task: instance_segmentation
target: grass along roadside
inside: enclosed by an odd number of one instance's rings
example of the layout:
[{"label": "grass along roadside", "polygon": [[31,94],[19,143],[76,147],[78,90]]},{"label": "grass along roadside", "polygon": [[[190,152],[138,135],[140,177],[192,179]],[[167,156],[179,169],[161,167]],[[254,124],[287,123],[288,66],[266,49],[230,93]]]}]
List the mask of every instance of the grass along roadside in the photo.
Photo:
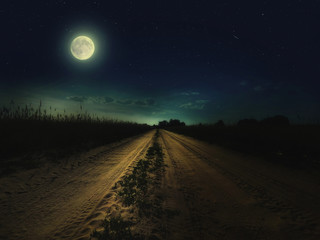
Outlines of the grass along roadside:
[{"label": "grass along roadside", "polygon": [[160,189],[163,176],[165,171],[164,156],[161,146],[158,141],[159,135],[158,129],[153,140],[153,144],[148,150],[144,159],[140,159],[133,168],[132,171],[115,184],[114,189],[121,205],[117,215],[108,215],[103,222],[99,231],[95,230],[91,235],[91,239],[105,240],[108,239],[162,239],[165,231],[162,221],[164,217],[172,218],[178,213],[163,209],[163,197]]},{"label": "grass along roadside", "polygon": [[0,107],[0,177],[21,170],[36,168],[47,161],[56,162],[66,157],[97,147],[107,144],[119,141],[123,139],[144,133],[152,129],[147,124],[140,124],[109,119],[87,113],[81,106],[77,114],[63,112],[59,112],[52,108],[44,109],[41,102],[38,106],[27,105],[23,107],[21,106]]}]

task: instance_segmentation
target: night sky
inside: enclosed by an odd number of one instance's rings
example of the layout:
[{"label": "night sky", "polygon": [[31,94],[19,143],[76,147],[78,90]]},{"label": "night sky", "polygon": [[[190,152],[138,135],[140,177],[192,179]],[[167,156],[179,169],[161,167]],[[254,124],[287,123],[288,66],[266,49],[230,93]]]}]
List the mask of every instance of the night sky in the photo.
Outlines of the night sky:
[{"label": "night sky", "polygon": [[[1,29],[0,82],[0,105],[8,105],[11,100],[20,105],[30,104],[37,105],[41,99],[43,106],[56,108],[60,111],[80,112],[80,103],[88,112],[113,118],[152,124],[164,119],[177,118],[189,124],[215,122],[221,119],[228,123],[234,123],[243,118],[262,118],[279,114],[288,116],[291,122],[320,123],[320,44],[320,1],[316,0],[231,1],[225,0],[216,1],[186,0],[158,1],[154,0],[120,1],[5,1],[0,4]],[[76,60],[70,53],[70,44],[77,35],[87,35],[95,42],[96,50],[92,58],[85,61]]]}]

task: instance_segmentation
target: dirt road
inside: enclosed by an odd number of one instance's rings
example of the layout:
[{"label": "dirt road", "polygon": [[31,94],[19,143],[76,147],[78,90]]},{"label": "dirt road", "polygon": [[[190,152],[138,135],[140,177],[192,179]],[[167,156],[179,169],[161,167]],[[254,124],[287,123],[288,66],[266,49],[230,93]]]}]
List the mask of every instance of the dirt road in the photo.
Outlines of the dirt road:
[{"label": "dirt road", "polygon": [[168,204],[181,210],[183,214],[172,221],[171,232],[181,239],[189,235],[193,239],[320,239],[319,231],[320,215],[320,189],[319,178],[314,178],[302,172],[290,170],[264,161],[243,156],[191,138],[165,131],[162,131],[162,138],[163,144],[167,157],[168,171],[165,179],[169,194]]},{"label": "dirt road", "polygon": [[124,141],[96,149],[85,154],[74,157],[65,161],[58,165],[49,164],[39,169],[16,174],[8,178],[0,179],[0,239],[74,239],[74,236],[80,235],[79,231],[88,236],[91,228],[85,224],[95,224],[90,221],[94,212],[94,219],[103,218],[104,210],[100,215],[96,212],[104,198],[108,198],[108,194],[111,188],[114,184],[126,171],[129,165],[138,159],[144,156],[146,151],[151,143],[153,131],[144,135],[124,140]]},{"label": "dirt road", "polygon": [[[319,178],[298,170],[292,170],[261,160],[248,157],[184,136],[161,130],[159,140],[164,153],[164,161],[167,166],[161,184],[164,208],[179,212],[175,216],[161,220],[166,232],[164,239],[320,239],[320,189]],[[134,163],[144,157],[148,148],[151,144],[155,130],[143,135],[96,149],[84,154],[63,161],[59,164],[48,164],[41,168],[18,173],[0,180],[0,239],[88,239],[90,234],[109,213],[111,208],[116,209],[121,213],[127,210],[117,203],[112,188],[117,181],[128,172]]]}]

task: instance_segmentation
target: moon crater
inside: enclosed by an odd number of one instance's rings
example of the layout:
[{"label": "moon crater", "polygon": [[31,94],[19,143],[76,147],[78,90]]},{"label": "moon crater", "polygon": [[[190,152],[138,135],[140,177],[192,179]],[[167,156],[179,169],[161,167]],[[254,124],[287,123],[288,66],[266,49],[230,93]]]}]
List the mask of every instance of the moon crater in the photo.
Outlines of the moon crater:
[{"label": "moon crater", "polygon": [[95,47],[93,42],[89,37],[85,36],[78,36],[72,41],[70,50],[71,50],[72,55],[76,58],[80,60],[86,60],[90,58],[93,54],[95,50]]}]

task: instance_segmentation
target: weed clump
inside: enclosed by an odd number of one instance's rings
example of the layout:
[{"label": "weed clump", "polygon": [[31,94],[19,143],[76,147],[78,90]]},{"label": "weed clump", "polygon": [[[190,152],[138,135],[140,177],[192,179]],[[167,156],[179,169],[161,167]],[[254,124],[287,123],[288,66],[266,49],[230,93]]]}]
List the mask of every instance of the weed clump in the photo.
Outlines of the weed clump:
[{"label": "weed clump", "polygon": [[[146,197],[148,193],[150,183],[155,183],[150,174],[158,171],[160,173],[164,171],[164,165],[162,148],[158,142],[154,142],[153,146],[149,148],[146,155],[146,159],[142,159],[138,161],[131,174],[125,176],[122,180],[118,182],[122,189],[118,191],[118,195],[122,198],[123,204],[126,206],[130,206],[136,204],[141,214],[142,212],[146,213],[146,210],[150,209],[152,204],[147,200],[148,198]],[[155,136],[157,140],[157,133]]]},{"label": "weed clump", "polygon": [[123,203],[125,206],[129,206],[134,204],[137,203],[138,199],[140,199],[144,198],[147,193],[149,180],[148,173],[149,167],[150,169],[151,161],[149,160],[145,160],[141,159],[134,168],[131,174],[126,176],[122,180],[118,182],[121,186],[121,190],[117,193],[123,199]]},{"label": "weed clump", "polygon": [[[145,159],[140,159],[134,167],[131,173],[123,177],[120,181],[116,183],[113,189],[117,189],[117,185],[121,185],[117,193],[121,200],[123,205],[128,207],[132,205],[132,214],[136,209],[140,219],[145,218],[160,218],[167,213],[163,210],[162,205],[163,199],[159,197],[154,197],[154,189],[159,182],[164,171],[164,155],[161,146],[157,141],[160,133],[157,131],[154,138],[154,143],[147,151]],[[102,226],[104,230],[101,232],[94,231],[91,236],[97,238],[98,240],[111,239],[144,239],[144,236],[137,234],[133,235],[130,228],[137,223],[125,221],[120,217],[107,219],[103,222]],[[153,235],[153,238],[147,238],[150,239],[159,239]]]},{"label": "weed clump", "polygon": [[107,218],[103,221],[102,226],[104,230],[101,232],[96,231],[96,229],[91,235],[91,236],[90,240],[92,237],[99,240],[140,240],[144,239],[142,235],[132,233],[131,228],[133,224],[131,221],[126,221],[120,216],[115,217]]}]

